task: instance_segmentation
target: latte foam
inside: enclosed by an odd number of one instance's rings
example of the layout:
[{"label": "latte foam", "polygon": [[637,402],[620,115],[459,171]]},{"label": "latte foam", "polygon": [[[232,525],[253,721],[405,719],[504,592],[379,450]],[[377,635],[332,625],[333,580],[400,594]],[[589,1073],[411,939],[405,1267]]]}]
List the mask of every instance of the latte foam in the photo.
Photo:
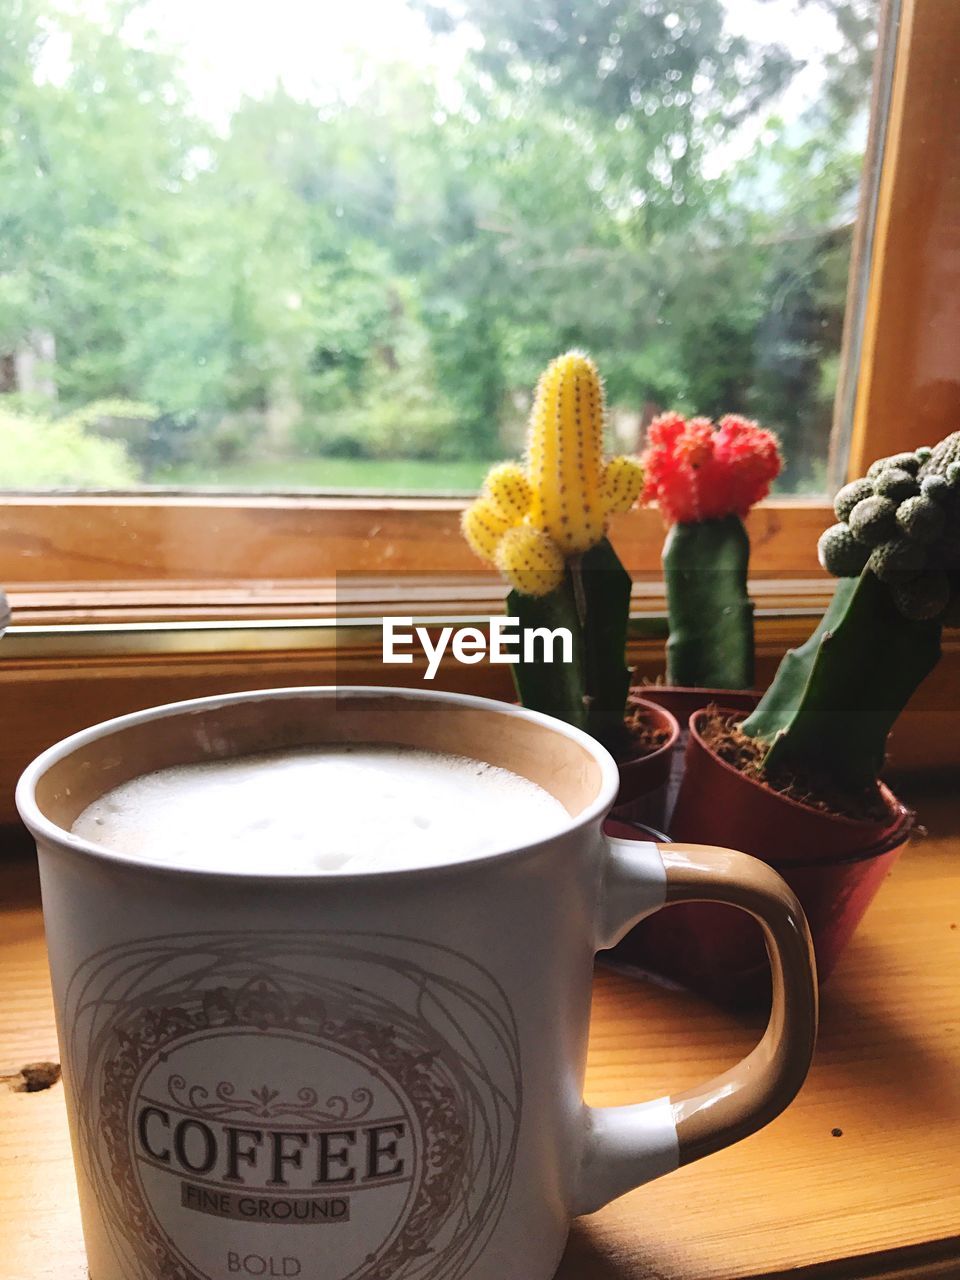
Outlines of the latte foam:
[{"label": "latte foam", "polygon": [[105,794],[82,812],[71,828],[79,837],[124,854],[174,866],[291,875],[413,868],[468,859],[538,841],[562,829],[569,820],[561,803],[534,782],[487,763],[403,747],[359,744],[281,751],[169,768],[134,779]]}]

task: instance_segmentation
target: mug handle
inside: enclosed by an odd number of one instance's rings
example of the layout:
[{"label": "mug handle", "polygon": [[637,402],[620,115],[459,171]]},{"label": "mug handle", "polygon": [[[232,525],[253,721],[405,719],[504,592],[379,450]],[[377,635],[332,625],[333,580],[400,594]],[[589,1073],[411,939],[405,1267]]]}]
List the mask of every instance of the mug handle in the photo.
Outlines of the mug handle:
[{"label": "mug handle", "polygon": [[597,1109],[584,1106],[584,1137],[574,1213],[593,1213],[613,1199],[653,1179],[747,1137],[776,1117],[797,1094],[809,1069],[816,1039],[818,996],[812,942],[803,910],[789,887],[769,866],[743,853],[713,846],[663,844],[604,837],[608,846],[597,942],[598,949],[614,946],[632,926],[661,907],[677,902],[706,901],[733,906],[750,913],[763,928],[772,974],[772,1005],[768,1026],[758,1045],[736,1066],[699,1087],[642,1104]]}]

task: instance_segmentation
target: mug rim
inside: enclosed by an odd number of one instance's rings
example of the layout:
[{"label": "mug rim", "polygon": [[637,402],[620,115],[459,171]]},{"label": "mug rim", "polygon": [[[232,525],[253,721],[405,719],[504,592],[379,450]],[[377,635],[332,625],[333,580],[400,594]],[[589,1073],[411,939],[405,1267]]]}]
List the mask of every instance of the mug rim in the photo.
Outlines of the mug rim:
[{"label": "mug rim", "polygon": [[[541,850],[558,838],[575,834],[607,814],[614,804],[620,783],[618,766],[606,748],[589,734],[543,712],[481,696],[438,690],[376,685],[307,685],[232,692],[166,703],[118,716],[80,730],[45,749],[22,772],[14,795],[20,817],[35,840],[104,865],[121,866],[138,871],[234,882],[336,884],[448,873],[499,864]],[[525,720],[579,744],[589,752],[602,771],[598,795],[576,816],[567,815],[568,823],[541,839],[515,846],[499,847],[481,855],[416,866],[288,873],[167,863],[158,857],[136,856],[84,839],[58,825],[41,811],[36,798],[37,783],[50,769],[74,753],[122,729],[230,704],[288,698],[295,694],[318,699],[384,696],[495,711],[505,717]]]}]

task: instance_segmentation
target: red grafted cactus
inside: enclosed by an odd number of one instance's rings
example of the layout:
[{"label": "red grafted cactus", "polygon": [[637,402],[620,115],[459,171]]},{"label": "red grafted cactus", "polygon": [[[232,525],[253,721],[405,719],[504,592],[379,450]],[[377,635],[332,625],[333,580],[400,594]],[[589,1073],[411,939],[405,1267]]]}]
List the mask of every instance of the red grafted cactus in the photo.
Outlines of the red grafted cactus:
[{"label": "red grafted cactus", "polygon": [[742,417],[726,414],[716,426],[706,418],[687,419],[674,412],[655,418],[648,430],[648,447],[640,460],[646,477],[641,499],[648,503],[656,502],[670,527],[663,551],[670,629],[667,651],[668,681],[673,684],[734,689],[751,688],[754,676],[754,648],[752,606],[747,595],[749,540],[742,521],[752,506],[766,496],[782,465],[778,441],[771,432]]},{"label": "red grafted cactus", "polygon": [[753,505],[766,497],[783,464],[776,435],[752,421],[732,414],[723,416],[716,426],[707,418],[686,419],[675,413],[666,413],[653,420],[648,430],[648,446],[640,461],[646,477],[641,499],[647,503],[656,502],[668,523],[697,523],[733,514],[743,519]]}]

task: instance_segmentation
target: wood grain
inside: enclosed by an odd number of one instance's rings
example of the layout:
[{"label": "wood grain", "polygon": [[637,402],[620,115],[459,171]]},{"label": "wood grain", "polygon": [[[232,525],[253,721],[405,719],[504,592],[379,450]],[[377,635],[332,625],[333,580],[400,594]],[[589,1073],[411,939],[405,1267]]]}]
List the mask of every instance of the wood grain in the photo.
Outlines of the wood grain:
[{"label": "wood grain", "polygon": [[848,474],[860,477],[874,458],[933,442],[960,426],[960,379],[956,354],[960,343],[960,102],[960,13],[954,0],[902,0],[893,87],[876,216],[861,365]]},{"label": "wood grain", "polygon": [[[420,617],[475,617],[502,613],[508,586],[498,574],[481,570],[459,574],[367,574],[274,582],[253,579],[218,585],[170,580],[160,583],[63,583],[12,589],[7,593],[15,627],[114,626],[132,623],[188,623],[196,621],[254,622],[258,620],[334,618],[344,620],[388,614],[410,614]],[[822,574],[815,578],[752,578],[749,592],[761,616],[823,610],[833,594],[835,580]],[[634,616],[665,616],[666,598],[662,574],[637,574],[633,581],[631,607]],[[7,642],[17,637],[19,653],[28,648],[24,637],[13,632]]]},{"label": "wood grain", "polygon": [[[820,1040],[812,1072],[796,1103],[766,1130],[721,1154],[694,1164],[576,1223],[557,1280],[786,1280],[903,1280],[960,1275],[960,1021],[960,802],[950,796],[921,803],[931,834],[911,848],[890,878],[824,994]],[[623,1104],[692,1085],[735,1061],[755,1039],[758,1028],[685,994],[600,967],[597,977],[587,1092],[594,1105]],[[43,1093],[21,1094],[0,1083],[0,1279],[5,1280],[86,1280],[61,1085]],[[25,1063],[57,1055],[33,863],[22,858],[3,868],[0,919],[0,1074],[15,1074]]]},{"label": "wood grain", "polygon": [[[474,574],[484,569],[463,540],[459,524],[465,499],[345,498],[68,497],[6,497],[0,503],[0,583],[31,592],[54,584],[102,585],[105,590],[137,584],[204,583],[216,588],[305,581],[351,573]],[[781,499],[758,506],[747,519],[753,547],[751,570],[756,577],[822,577],[815,553],[818,535],[833,518],[823,500]],[[614,518],[610,536],[629,572],[659,574],[664,528],[658,512],[645,507]]]}]

